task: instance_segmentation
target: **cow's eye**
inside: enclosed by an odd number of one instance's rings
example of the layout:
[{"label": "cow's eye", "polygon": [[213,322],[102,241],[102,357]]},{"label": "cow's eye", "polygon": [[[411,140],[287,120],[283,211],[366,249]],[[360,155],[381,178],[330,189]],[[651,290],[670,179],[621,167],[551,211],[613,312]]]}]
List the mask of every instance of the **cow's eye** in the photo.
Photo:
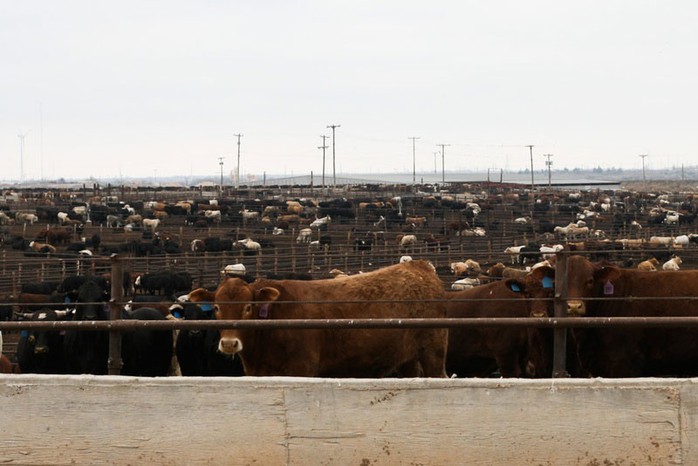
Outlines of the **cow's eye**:
[{"label": "cow's eye", "polygon": [[250,304],[246,304],[243,310],[243,318],[248,318],[251,316],[252,312],[252,305]]},{"label": "cow's eye", "polygon": [[219,306],[218,305],[214,305],[214,314],[217,319],[220,319],[221,315],[221,311]]}]

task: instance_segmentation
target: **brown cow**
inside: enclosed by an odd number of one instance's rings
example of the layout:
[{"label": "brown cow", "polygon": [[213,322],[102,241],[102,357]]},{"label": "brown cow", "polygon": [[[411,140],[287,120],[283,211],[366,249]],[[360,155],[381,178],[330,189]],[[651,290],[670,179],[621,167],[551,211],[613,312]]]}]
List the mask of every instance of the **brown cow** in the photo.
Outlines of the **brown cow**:
[{"label": "brown cow", "polygon": [[[443,294],[443,285],[431,264],[425,261],[410,261],[338,280],[332,279],[309,281],[260,279],[249,285],[238,278],[227,278],[214,293],[201,288],[190,293],[190,300],[215,302],[216,318],[225,320],[274,319],[439,318],[446,315],[441,301]],[[445,364],[448,330],[444,329],[333,329],[299,330],[295,329],[261,330],[222,329],[219,350],[227,354],[240,354],[247,375],[256,376],[382,377],[396,374],[407,376],[445,377]]]},{"label": "brown cow", "polygon": [[[550,359],[544,346],[542,332],[536,328],[514,327],[458,327],[450,329],[447,361],[446,366],[448,374],[455,374],[460,377],[486,377],[498,370],[503,377],[541,376],[550,377]],[[542,282],[534,279],[506,279],[462,291],[446,292],[448,318],[526,317],[546,317],[552,314],[552,279],[544,287]]]},{"label": "brown cow", "polygon": [[[672,272],[662,271],[648,273],[633,269],[624,269],[603,263],[594,263],[581,256],[570,256],[568,260],[568,291],[567,312],[573,316],[608,317],[639,317],[698,316],[698,302],[694,299],[698,294],[698,270]],[[571,335],[578,348],[577,360],[580,366],[569,371],[578,376],[625,377],[650,376],[698,376],[698,328],[626,328],[607,328],[575,329]],[[629,301],[621,299],[625,297],[634,297]]]},{"label": "brown cow", "polygon": [[62,227],[58,228],[51,228],[42,230],[37,233],[36,240],[43,240],[52,245],[63,244],[69,243],[72,238],[73,234],[72,228],[65,228]]}]

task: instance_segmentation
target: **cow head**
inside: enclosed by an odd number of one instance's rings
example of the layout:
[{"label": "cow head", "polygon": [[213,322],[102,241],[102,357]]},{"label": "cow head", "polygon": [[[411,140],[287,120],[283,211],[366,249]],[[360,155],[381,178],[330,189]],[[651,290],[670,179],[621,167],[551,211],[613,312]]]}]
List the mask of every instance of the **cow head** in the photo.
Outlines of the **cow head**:
[{"label": "cow head", "polygon": [[[189,299],[194,302],[200,302],[205,301],[214,303],[215,316],[219,320],[238,320],[265,319],[271,317],[270,303],[277,300],[281,294],[279,290],[269,286],[258,288],[238,278],[228,278],[220,284],[215,293],[201,288],[193,291],[189,295]],[[243,350],[243,336],[245,332],[238,329],[221,329],[220,334],[219,350],[223,353],[233,355]]]},{"label": "cow head", "polygon": [[527,299],[528,312],[530,317],[549,317],[550,313],[549,310],[552,306],[553,289],[549,280],[540,280],[529,277],[523,279],[508,279],[504,280],[505,286],[511,291],[521,295]]},{"label": "cow head", "polygon": [[[567,315],[572,316],[583,316],[587,314],[586,298],[598,297],[604,294],[612,294],[613,283],[620,275],[620,268],[610,265],[593,263],[583,256],[573,255],[568,258],[567,275],[567,282],[568,286],[567,293]],[[530,276],[542,282],[547,277],[555,278],[555,268],[544,266],[532,270]]]}]

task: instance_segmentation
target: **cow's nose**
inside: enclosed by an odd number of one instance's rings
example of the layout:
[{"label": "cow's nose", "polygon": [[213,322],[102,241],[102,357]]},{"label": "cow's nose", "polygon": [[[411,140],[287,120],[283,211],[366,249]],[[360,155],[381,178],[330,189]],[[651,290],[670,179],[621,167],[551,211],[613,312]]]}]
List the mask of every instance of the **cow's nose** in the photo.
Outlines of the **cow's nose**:
[{"label": "cow's nose", "polygon": [[568,315],[573,316],[581,316],[586,313],[585,304],[583,301],[577,300],[570,300],[567,304],[567,311]]},{"label": "cow's nose", "polygon": [[237,338],[221,338],[219,345],[219,351],[226,354],[234,354],[242,350],[243,345],[241,341]]}]

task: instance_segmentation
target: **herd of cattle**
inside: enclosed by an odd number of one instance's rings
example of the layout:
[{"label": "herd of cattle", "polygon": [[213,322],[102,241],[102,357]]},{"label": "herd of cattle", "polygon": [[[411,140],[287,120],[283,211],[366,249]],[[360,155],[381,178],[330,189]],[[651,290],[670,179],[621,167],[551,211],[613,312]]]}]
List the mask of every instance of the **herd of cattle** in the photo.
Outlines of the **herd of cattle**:
[{"label": "herd of cattle", "polygon": [[[264,201],[81,203],[64,207],[36,206],[34,212],[3,210],[3,247],[46,260],[70,254],[90,256],[120,253],[143,255],[222,252],[228,243],[245,257],[265,255],[265,249],[286,243],[328,254],[340,246],[362,256],[390,243],[393,265],[378,263],[361,271],[332,271],[335,278],[289,275],[289,279],[273,279],[257,270],[251,277],[241,265],[212,283],[198,283],[190,271],[170,270],[147,273],[124,273],[124,293],[131,301],[123,308],[122,319],[159,320],[225,320],[518,317],[533,318],[552,316],[556,273],[566,273],[567,314],[579,317],[698,317],[698,270],[690,270],[696,234],[692,230],[696,210],[692,196],[627,193],[540,193],[535,197],[524,191],[472,196],[438,195],[373,197],[363,200],[272,199]],[[538,327],[429,327],[421,328],[370,328],[308,329],[141,330],[124,332],[121,374],[145,376],[188,375],[283,375],[337,377],[490,377],[550,377],[552,369],[552,330]],[[573,377],[698,376],[698,328],[631,328],[575,328],[568,330],[567,369]],[[106,274],[71,276],[25,284],[0,307],[0,318],[39,321],[109,319],[110,277]],[[16,351],[14,371],[45,373],[107,373],[108,332],[26,330],[21,333]],[[113,243],[114,231],[140,234],[127,248]],[[188,241],[166,232],[175,225],[186,227],[195,237]],[[567,271],[556,271],[556,257],[567,255]],[[26,224],[42,223],[31,239],[17,233],[31,231]],[[215,231],[228,231],[236,234],[215,236]]]}]

